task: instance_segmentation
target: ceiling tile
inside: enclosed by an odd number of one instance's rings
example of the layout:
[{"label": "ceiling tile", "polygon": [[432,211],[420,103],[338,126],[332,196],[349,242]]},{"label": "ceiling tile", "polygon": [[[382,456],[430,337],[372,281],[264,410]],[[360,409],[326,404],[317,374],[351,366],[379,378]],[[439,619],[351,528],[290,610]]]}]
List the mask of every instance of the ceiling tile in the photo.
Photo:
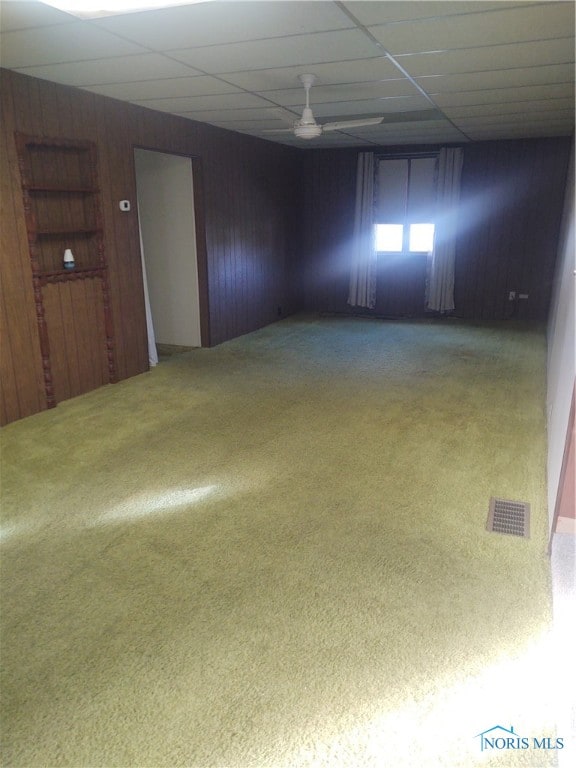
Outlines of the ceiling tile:
[{"label": "ceiling tile", "polygon": [[236,87],[209,76],[196,76],[194,77],[185,77],[161,79],[88,86],[86,90],[113,98],[131,101],[157,99],[163,98],[223,94],[238,92]]},{"label": "ceiling tile", "polygon": [[0,28],[2,32],[25,29],[47,25],[74,23],[78,20],[69,14],[37,1],[18,0],[17,2],[4,0],[1,5],[0,22]]},{"label": "ceiling tile", "polygon": [[[313,73],[318,77],[317,84],[322,85],[353,83],[379,80],[398,79],[402,77],[396,67],[384,56],[375,58],[333,62],[325,64],[313,64]],[[298,83],[298,75],[309,73],[311,64],[302,64],[295,66],[228,73],[223,76],[228,82],[249,90],[260,91],[295,87]]]},{"label": "ceiling tile", "polygon": [[[310,93],[310,100],[312,107],[325,102],[354,101],[402,96],[419,96],[419,92],[408,79],[382,82],[347,84],[327,86],[314,85]],[[303,87],[286,90],[261,91],[262,95],[281,105],[303,107],[305,103],[305,93]]]},{"label": "ceiling tile", "polygon": [[437,121],[429,121],[409,123],[395,123],[388,125],[385,123],[378,126],[371,126],[361,127],[357,129],[349,129],[345,132],[369,138],[376,136],[384,136],[399,132],[408,135],[427,133],[444,133],[449,132],[451,135],[460,136],[460,132],[456,129],[448,121],[442,120]]},{"label": "ceiling tile", "polygon": [[574,61],[574,41],[572,37],[561,38],[561,39],[504,45],[420,54],[413,54],[398,56],[398,61],[412,77],[427,75],[465,73],[498,69],[529,67],[544,64],[564,64]]},{"label": "ceiling tile", "polygon": [[340,132],[329,132],[316,139],[304,141],[295,137],[292,140],[293,145],[303,149],[336,147],[347,146],[370,146],[371,142],[360,137],[356,137]]},{"label": "ceiling tile", "polygon": [[[111,56],[119,56],[146,52],[140,46],[112,35],[105,31],[81,22],[62,24],[48,28],[38,28],[2,33],[2,66],[6,68],[15,68],[103,58]],[[50,30],[48,35],[46,29]]]},{"label": "ceiling tile", "polygon": [[454,119],[455,124],[465,130],[478,128],[486,126],[496,125],[505,126],[503,125],[518,126],[526,121],[535,126],[545,124],[559,124],[568,125],[573,123],[573,112],[567,109],[563,116],[561,112],[546,113],[546,112],[541,113],[519,112],[514,115],[493,115],[489,116],[485,115],[473,117],[461,118]]},{"label": "ceiling tile", "polygon": [[504,88],[493,90],[478,90],[474,91],[443,94],[432,94],[432,98],[439,107],[461,106],[498,103],[505,103],[513,101],[531,101],[561,99],[569,99],[574,97],[574,88],[572,84],[563,84],[561,85],[527,86],[512,88]]},{"label": "ceiling tile", "polygon": [[353,23],[333,2],[245,2],[203,3],[99,19],[93,23],[143,45],[160,50],[208,46],[292,35],[308,34],[321,31],[345,29],[353,27]]},{"label": "ceiling tile", "polygon": [[25,74],[43,79],[75,86],[86,86],[112,84],[120,82],[125,83],[158,78],[161,83],[163,78],[185,77],[195,74],[195,70],[179,62],[174,61],[156,53],[146,53],[137,55],[70,63],[21,68],[18,70]]},{"label": "ceiling tile", "polygon": [[448,107],[443,110],[446,116],[454,120],[460,117],[468,117],[486,115],[500,115],[526,113],[535,113],[546,112],[553,113],[557,111],[563,112],[569,110],[573,115],[573,98],[566,99],[535,101],[531,102],[523,101],[506,102],[498,104],[490,104],[454,107]]},{"label": "ceiling tile", "polygon": [[566,136],[571,135],[571,130],[561,125],[532,125],[528,126],[514,125],[506,125],[502,126],[497,126],[480,128],[470,131],[470,138],[475,141],[498,140],[503,140],[517,138],[532,138],[543,137]]},{"label": "ceiling tile", "polygon": [[[289,134],[291,131],[282,120],[267,119],[269,120],[237,120],[233,121],[233,130],[257,133],[266,130],[286,130]],[[209,120],[210,124],[216,125],[219,127],[230,129],[231,125],[230,121],[223,120],[219,121],[215,120]]]},{"label": "ceiling tile", "polygon": [[574,7],[572,3],[534,4],[534,7],[502,10],[445,17],[441,19],[431,19],[399,24],[370,27],[370,32],[393,54],[416,53],[420,52],[457,49],[546,39],[563,36],[574,27]]},{"label": "ceiling tile", "polygon": [[212,74],[287,66],[293,66],[295,60],[302,64],[311,64],[329,62],[334,60],[361,59],[379,55],[379,49],[357,29],[337,32],[328,32],[255,41],[251,43],[237,43],[229,45],[218,45],[201,48],[194,48],[170,52],[173,57],[205,72]]},{"label": "ceiling tile", "polygon": [[[313,71],[318,79],[311,93],[311,104],[319,122],[386,114],[386,124],[329,134],[312,143],[300,142],[291,134],[274,134],[272,140],[302,148],[326,146],[365,146],[466,141],[468,132],[480,139],[527,135],[566,135],[574,121],[574,51],[573,2],[468,2],[292,2],[214,2],[122,15],[83,22],[38,2],[2,0],[2,64],[28,75],[85,88],[96,93],[249,134],[293,123],[301,113],[305,94],[296,76]],[[399,68],[363,30],[362,23],[382,38],[398,59]],[[410,74],[430,97],[420,94],[401,68]],[[448,119],[458,122],[462,133]]]},{"label": "ceiling tile", "polygon": [[336,102],[314,105],[314,113],[317,118],[325,117],[336,118],[360,115],[364,116],[385,114],[416,110],[424,110],[430,107],[429,101],[419,96],[347,102]]},{"label": "ceiling tile", "polygon": [[[233,123],[237,121],[241,122],[255,120],[282,119],[279,114],[277,108],[271,107],[267,108],[224,109],[203,110],[194,112],[189,110],[182,110],[177,112],[180,116],[184,116],[189,118],[211,123],[218,122],[224,122],[228,123],[230,128]],[[286,120],[285,124],[290,124],[300,116],[296,111],[293,115],[286,114]]]},{"label": "ceiling tile", "polygon": [[252,94],[239,92],[235,94],[230,94],[199,96],[145,100],[138,100],[133,103],[156,110],[180,113],[185,112],[199,112],[217,109],[238,109],[263,106],[268,102]]},{"label": "ceiling tile", "polygon": [[408,128],[403,125],[383,125],[373,130],[363,129],[356,131],[346,131],[351,134],[361,136],[377,144],[386,145],[398,142],[404,144],[459,142],[468,142],[468,136],[447,122],[436,124],[424,124]]},{"label": "ceiling tile", "polygon": [[365,26],[377,25],[399,21],[440,17],[460,14],[475,13],[492,10],[500,10],[508,7],[525,6],[527,0],[523,2],[508,2],[501,0],[490,2],[445,2],[437,2],[431,1],[419,2],[415,0],[408,2],[379,2],[354,0],[343,4]]},{"label": "ceiling tile", "polygon": [[452,92],[480,90],[552,83],[574,82],[574,66],[570,64],[561,64],[536,67],[530,67],[473,73],[446,75],[436,75],[417,78],[418,84],[428,93],[448,93]]}]

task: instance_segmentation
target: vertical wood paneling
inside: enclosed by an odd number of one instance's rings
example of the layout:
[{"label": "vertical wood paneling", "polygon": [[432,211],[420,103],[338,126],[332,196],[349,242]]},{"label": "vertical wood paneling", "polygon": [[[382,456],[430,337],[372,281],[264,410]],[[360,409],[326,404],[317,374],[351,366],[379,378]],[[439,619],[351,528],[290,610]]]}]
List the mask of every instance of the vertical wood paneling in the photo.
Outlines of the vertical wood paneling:
[{"label": "vertical wood paneling", "polygon": [[[465,146],[462,181],[461,234],[457,245],[455,294],[456,314],[463,317],[490,321],[514,316],[529,320],[545,320],[548,311],[570,143],[568,138],[477,143]],[[306,201],[305,248],[308,259],[306,278],[308,308],[328,311],[348,311],[347,299],[349,264],[347,249],[352,238],[356,159],[358,150],[315,150],[305,157]],[[424,315],[425,265],[421,257],[396,259],[382,257],[379,261],[376,313],[395,316]],[[530,295],[528,300],[511,303],[508,299],[509,290]]]},{"label": "vertical wood paneling", "polygon": [[[110,277],[111,310],[115,328],[116,362],[118,377],[123,379],[148,369],[146,330],[141,320],[144,315],[144,299],[139,245],[133,151],[130,141],[126,140],[126,122],[122,103],[113,101],[107,109],[98,111],[100,171],[103,175],[101,181],[102,189],[106,191],[103,202],[104,219],[108,226],[106,233],[105,245]],[[119,201],[124,199],[132,200],[132,210],[128,212],[119,211]]]},{"label": "vertical wood paneling", "polygon": [[44,304],[52,364],[53,383],[55,396],[57,403],[108,383],[108,370],[105,343],[103,297],[101,279],[93,278],[50,284],[43,287]]},{"label": "vertical wood paneling", "polygon": [[36,317],[32,276],[22,200],[19,185],[19,178],[13,134],[14,128],[14,107],[10,88],[3,87],[1,92],[0,173],[0,199],[1,209],[0,250],[1,330],[0,356],[1,396],[0,416],[3,424],[27,416],[46,408],[43,380],[38,328]]},{"label": "vertical wood paneling", "polygon": [[[90,140],[96,142],[103,210],[105,250],[107,258],[118,378],[124,378],[147,370],[148,360],[137,217],[133,150],[135,146],[193,157],[201,299],[204,343],[219,343],[277,320],[277,307],[294,311],[301,305],[291,291],[296,234],[294,224],[300,203],[298,194],[294,194],[300,155],[299,151],[110,99],[87,92],[3,71],[3,91],[13,103],[13,121],[3,137],[9,149],[9,163],[15,164],[13,131],[54,138]],[[14,336],[27,334],[20,317],[21,305],[12,282],[5,284],[6,315]],[[26,367],[40,371],[37,350],[16,351],[7,361],[8,369],[26,371],[24,389],[29,391],[33,377]],[[2,418],[8,421],[41,409],[39,403],[29,405],[24,413],[8,383],[7,403]],[[19,260],[28,265],[27,244],[9,232],[5,252],[17,250]],[[23,231],[22,199],[15,181],[11,180],[16,226]],[[29,275],[18,265],[12,280],[27,285],[26,309],[32,317]],[[133,201],[132,213],[122,213],[117,205],[122,198]],[[70,392],[75,388],[69,381],[60,383],[60,388]],[[4,267],[12,271],[12,262]]]},{"label": "vertical wood paneling", "polygon": [[[503,319],[514,316],[529,320],[545,320],[548,313],[570,145],[568,138],[488,142],[465,147],[461,197],[464,225],[457,249],[455,294],[458,315],[481,320]],[[508,300],[509,291],[528,294],[529,300],[512,302]]]}]

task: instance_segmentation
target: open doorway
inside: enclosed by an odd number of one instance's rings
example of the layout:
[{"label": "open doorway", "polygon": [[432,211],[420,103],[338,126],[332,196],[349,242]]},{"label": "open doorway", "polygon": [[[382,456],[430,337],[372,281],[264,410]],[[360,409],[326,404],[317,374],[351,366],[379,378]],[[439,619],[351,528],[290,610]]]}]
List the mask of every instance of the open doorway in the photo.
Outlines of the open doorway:
[{"label": "open doorway", "polygon": [[164,358],[202,345],[199,290],[198,263],[192,161],[190,157],[136,148],[134,152],[139,220],[143,261],[144,288],[147,299],[147,313],[150,363],[154,365]]}]

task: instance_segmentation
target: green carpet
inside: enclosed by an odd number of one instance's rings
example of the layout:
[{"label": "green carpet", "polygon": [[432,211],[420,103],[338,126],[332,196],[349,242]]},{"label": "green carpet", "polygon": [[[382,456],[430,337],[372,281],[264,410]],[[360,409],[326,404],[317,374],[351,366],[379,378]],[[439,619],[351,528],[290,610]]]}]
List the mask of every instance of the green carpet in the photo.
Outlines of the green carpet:
[{"label": "green carpet", "polygon": [[[3,429],[2,500],[3,766],[253,768],[372,766],[384,767],[555,765],[552,751],[508,751],[486,756],[475,735],[499,723],[522,736],[554,736],[547,654],[550,596],[545,489],[545,338],[541,332],[507,325],[486,328],[449,321],[419,323],[299,316],[216,347],[178,355],[147,374],[81,396]],[[532,536],[528,541],[484,531],[491,495],[532,503]]]}]

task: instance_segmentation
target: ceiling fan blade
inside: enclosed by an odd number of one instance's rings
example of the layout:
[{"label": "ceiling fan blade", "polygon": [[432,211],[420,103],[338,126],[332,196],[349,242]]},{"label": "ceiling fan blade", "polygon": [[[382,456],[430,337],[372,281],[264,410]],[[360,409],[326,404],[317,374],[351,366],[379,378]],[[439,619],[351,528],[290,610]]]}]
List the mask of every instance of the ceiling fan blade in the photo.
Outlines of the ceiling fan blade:
[{"label": "ceiling fan blade", "polygon": [[385,118],[382,116],[380,117],[368,118],[357,120],[342,121],[323,124],[323,131],[334,131],[365,126],[377,125],[383,122]]},{"label": "ceiling fan blade", "polygon": [[286,128],[284,129],[265,129],[260,132],[263,134],[293,134],[294,130],[290,128]]}]

